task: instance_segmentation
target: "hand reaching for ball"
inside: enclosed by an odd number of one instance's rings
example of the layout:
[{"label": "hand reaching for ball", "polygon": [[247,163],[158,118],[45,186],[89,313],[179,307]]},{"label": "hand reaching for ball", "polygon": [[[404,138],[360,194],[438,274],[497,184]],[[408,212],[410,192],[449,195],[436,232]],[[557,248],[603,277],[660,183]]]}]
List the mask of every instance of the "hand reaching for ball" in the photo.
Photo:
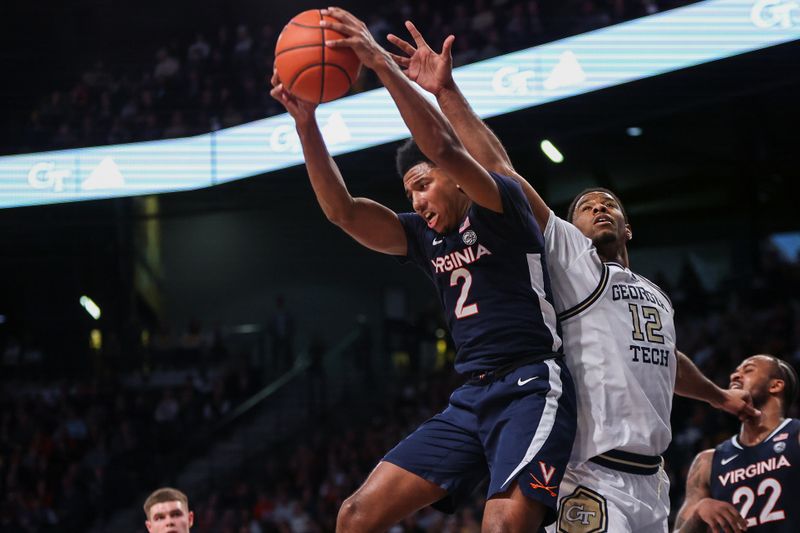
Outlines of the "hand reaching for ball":
[{"label": "hand reaching for ball", "polygon": [[315,116],[315,111],[318,104],[297,98],[288,91],[281,82],[276,69],[274,69],[270,82],[272,86],[270,93],[271,96],[282,104],[298,125],[302,125],[314,120]]},{"label": "hand reaching for ball", "polygon": [[377,43],[364,22],[359,19],[349,12],[339,7],[331,7],[321,10],[322,15],[329,17],[320,21],[320,26],[341,33],[346,38],[338,39],[330,39],[326,41],[326,46],[333,48],[347,47],[354,51],[361,63],[373,70],[389,58],[388,53]]},{"label": "hand reaching for ball", "polygon": [[286,89],[294,96],[306,101],[318,103],[327,102],[345,95],[358,76],[360,65],[359,60],[353,50],[345,46],[329,47],[326,42],[346,39],[345,35],[323,25],[322,21],[338,22],[333,18],[324,14],[325,10],[314,9],[301,12],[290,20],[279,35],[275,50],[275,66]]},{"label": "hand reaching for ball", "polygon": [[451,50],[455,37],[450,34],[444,41],[441,52],[437,53],[430,47],[416,27],[411,21],[406,21],[405,25],[413,39],[414,45],[392,34],[387,34],[387,39],[407,55],[390,54],[392,58],[403,70],[407,77],[429,92],[438,96],[439,92],[446,88],[453,86],[452,69],[452,57]]}]

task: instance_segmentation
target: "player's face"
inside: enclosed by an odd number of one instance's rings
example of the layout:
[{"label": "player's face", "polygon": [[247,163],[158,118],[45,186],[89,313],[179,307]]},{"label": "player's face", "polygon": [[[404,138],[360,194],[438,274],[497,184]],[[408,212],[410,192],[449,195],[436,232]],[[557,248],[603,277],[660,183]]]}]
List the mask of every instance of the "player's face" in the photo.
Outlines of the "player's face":
[{"label": "player's face", "polygon": [[729,389],[740,389],[749,392],[753,400],[754,405],[759,408],[764,405],[770,394],[769,388],[772,380],[771,376],[774,363],[772,360],[766,357],[757,355],[748,358],[740,364],[730,377]]},{"label": "player's face", "polygon": [[438,168],[427,163],[421,163],[411,168],[405,175],[403,179],[406,194],[412,204],[414,211],[424,218],[429,227],[438,233],[445,233],[456,227],[460,220],[469,201],[465,194],[463,194],[454,181]]},{"label": "player's face", "polygon": [[603,191],[595,191],[583,195],[577,203],[573,215],[573,224],[586,236],[592,240],[595,245],[601,245],[616,241],[622,245],[631,238],[630,226],[625,223],[625,219],[621,207],[613,196]]},{"label": "player's face", "polygon": [[154,504],[150,509],[150,519],[145,522],[146,526],[149,533],[187,533],[193,525],[193,513],[187,509],[182,501],[170,501]]}]

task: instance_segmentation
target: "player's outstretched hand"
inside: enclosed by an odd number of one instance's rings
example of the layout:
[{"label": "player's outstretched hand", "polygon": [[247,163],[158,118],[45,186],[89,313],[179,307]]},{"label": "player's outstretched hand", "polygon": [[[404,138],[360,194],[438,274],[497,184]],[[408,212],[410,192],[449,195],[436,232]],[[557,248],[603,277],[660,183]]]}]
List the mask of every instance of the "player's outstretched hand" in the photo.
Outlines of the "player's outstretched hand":
[{"label": "player's outstretched hand", "polygon": [[441,52],[437,54],[428,44],[415,26],[411,21],[406,21],[405,25],[413,39],[416,46],[392,34],[387,34],[387,39],[401,50],[406,56],[389,53],[392,58],[404,71],[407,76],[427,91],[435,95],[444,89],[453,85],[452,70],[452,55],[451,51],[455,36],[449,35],[444,41]]},{"label": "player's outstretched hand", "polygon": [[272,88],[270,92],[271,96],[282,104],[298,125],[306,123],[314,119],[317,104],[300,99],[294,96],[284,87],[279,78],[276,70],[274,69],[270,81]]},{"label": "player's outstretched hand", "polygon": [[346,36],[342,39],[326,41],[325,45],[332,48],[343,47],[349,47],[355,52],[362,64],[371,69],[375,69],[382,61],[387,59],[387,53],[375,40],[369,31],[365,23],[346,10],[338,7],[331,7],[321,10],[322,15],[326,15],[336,19],[336,22],[325,20],[320,21],[320,27],[332,29]]},{"label": "player's outstretched hand", "polygon": [[747,526],[746,522],[735,507],[730,503],[710,498],[705,498],[699,502],[694,512],[701,521],[709,526],[709,530],[714,532],[721,531],[728,533],[739,533],[747,530]]},{"label": "player's outstretched hand", "polygon": [[728,389],[724,391],[724,399],[718,408],[736,416],[742,421],[757,419],[761,416],[761,412],[753,406],[753,402],[750,393],[740,389]]}]

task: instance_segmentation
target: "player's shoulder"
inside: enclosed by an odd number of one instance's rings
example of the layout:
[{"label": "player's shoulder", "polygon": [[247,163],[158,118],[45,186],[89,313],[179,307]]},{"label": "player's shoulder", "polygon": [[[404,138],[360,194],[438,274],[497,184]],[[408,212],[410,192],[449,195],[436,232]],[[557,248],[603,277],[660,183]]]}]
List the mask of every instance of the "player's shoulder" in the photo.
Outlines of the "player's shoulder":
[{"label": "player's shoulder", "polygon": [[666,299],[670,306],[674,308],[674,306],[668,294],[658,285],[649,279],[642,275],[636,272],[636,276],[659,293]]},{"label": "player's shoulder", "polygon": [[703,486],[707,485],[711,477],[713,462],[716,450],[712,448],[700,452],[696,455],[689,468],[687,475],[687,483],[697,486]]},{"label": "player's shoulder", "polygon": [[713,461],[714,456],[717,450],[716,448],[709,448],[698,453],[695,457],[690,469],[699,470],[708,470],[710,473],[710,467]]}]

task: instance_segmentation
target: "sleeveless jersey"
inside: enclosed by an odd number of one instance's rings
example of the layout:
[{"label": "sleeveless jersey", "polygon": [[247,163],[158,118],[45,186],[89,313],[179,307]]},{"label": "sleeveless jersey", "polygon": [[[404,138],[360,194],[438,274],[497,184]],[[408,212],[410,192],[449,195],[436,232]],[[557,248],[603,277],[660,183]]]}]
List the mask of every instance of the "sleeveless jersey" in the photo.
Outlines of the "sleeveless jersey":
[{"label": "sleeveless jersey", "polygon": [[798,440],[800,433],[800,421],[796,419],[786,419],[762,442],[754,446],[743,446],[735,436],[716,447],[712,461],[710,485],[712,498],[732,503],[747,521],[748,533],[797,533],[800,529],[800,513],[794,508],[800,501],[800,444]]},{"label": "sleeveless jersey", "polygon": [[457,350],[455,368],[460,373],[491,370],[514,361],[521,357],[558,352],[561,345],[543,252],[543,237],[519,184],[509,177],[492,174],[502,198],[503,213],[497,213],[473,203],[457,228],[447,234],[441,235],[428,227],[426,221],[416,213],[406,213],[398,215],[407,235],[407,254],[401,261],[410,261],[418,265],[434,282]]},{"label": "sleeveless jersey", "polygon": [[561,324],[566,361],[575,382],[578,401],[578,428],[571,461],[582,462],[612,449],[647,455],[659,455],[666,449],[671,439],[670,417],[676,372],[674,313],[671,301],[655,284],[619,264],[602,262],[591,241],[574,226],[551,213],[545,232],[547,262],[554,293],[555,305]]}]

